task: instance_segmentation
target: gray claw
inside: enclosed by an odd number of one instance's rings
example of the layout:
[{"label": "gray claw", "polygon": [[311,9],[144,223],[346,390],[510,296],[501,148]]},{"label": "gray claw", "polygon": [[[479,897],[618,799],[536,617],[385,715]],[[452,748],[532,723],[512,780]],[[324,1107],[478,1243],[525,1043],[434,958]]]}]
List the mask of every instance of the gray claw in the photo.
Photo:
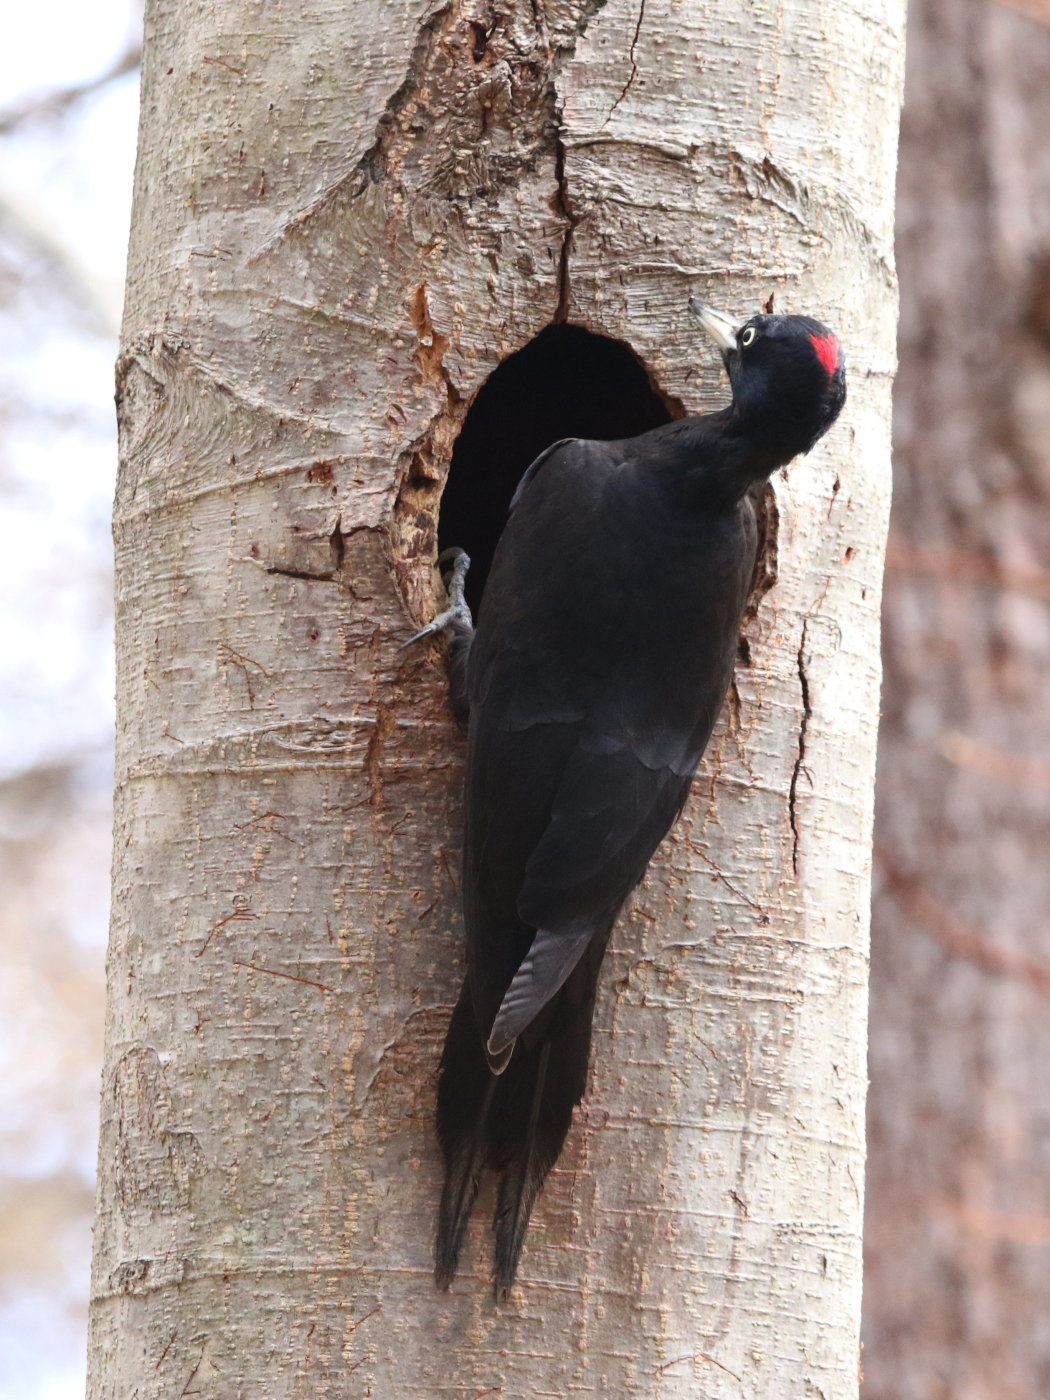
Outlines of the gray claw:
[{"label": "gray claw", "polygon": [[453,560],[451,571],[446,583],[446,591],[450,606],[438,615],[426,626],[401,645],[400,649],[404,649],[457,623],[462,623],[468,630],[473,627],[472,615],[464,597],[465,578],[470,565],[470,558],[462,548],[454,547],[442,552],[437,559],[438,566]]}]

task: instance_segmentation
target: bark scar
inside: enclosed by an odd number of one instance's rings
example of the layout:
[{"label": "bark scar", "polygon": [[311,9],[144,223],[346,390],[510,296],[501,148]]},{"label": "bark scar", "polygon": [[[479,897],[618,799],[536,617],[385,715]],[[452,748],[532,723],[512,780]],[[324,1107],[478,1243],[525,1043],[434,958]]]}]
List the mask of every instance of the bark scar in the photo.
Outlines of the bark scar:
[{"label": "bark scar", "polygon": [[322,582],[340,582],[332,571],[318,573],[294,568],[277,566],[268,566],[265,571],[270,575],[277,575],[305,581]]},{"label": "bark scar", "polygon": [[333,992],[333,988],[326,984],[278,970],[243,961],[234,960],[232,965],[237,968],[246,969],[316,988],[329,993]]},{"label": "bark scar", "polygon": [[409,305],[410,316],[417,339],[417,354],[424,381],[444,388],[450,405],[454,405],[461,401],[461,395],[453,382],[444,360],[444,355],[450,339],[434,327],[430,311],[426,283],[421,281],[414,294]]},{"label": "bark scar", "polygon": [[671,1368],[683,1362],[701,1360],[716,1367],[729,1375],[735,1380],[742,1383],[742,1378],[718,1361],[712,1356],[700,1351],[689,1354],[683,1355],[656,1368],[654,1375],[661,1375]]},{"label": "bark scar", "polygon": [[742,621],[742,639],[745,644],[745,653],[740,659],[747,665],[751,665],[750,642],[747,633],[756,621],[763,598],[778,583],[779,571],[778,537],[779,533],[779,511],[775,490],[771,483],[752,494],[758,533],[758,549],[748,597]]},{"label": "bark scar", "polygon": [[346,541],[352,536],[371,527],[363,525],[352,526],[348,531],[342,527],[341,517],[338,517],[328,539],[332,560],[332,568],[325,570],[317,571],[286,566],[274,565],[266,566],[266,574],[315,582],[334,583],[347,589],[355,599],[358,595],[348,580],[340,576],[345,558],[346,550]]},{"label": "bark scar", "polygon": [[789,819],[793,835],[792,858],[793,873],[798,876],[799,868],[800,831],[797,818],[796,801],[798,780],[805,758],[809,722],[812,712],[808,677],[806,669],[805,652],[809,619],[804,619],[797,657],[797,665],[802,701],[802,713],[798,737],[798,748],[789,789]]},{"label": "bark scar", "polygon": [[758,923],[762,927],[767,927],[770,923],[770,915],[764,908],[735,885],[729,879],[700,847],[696,841],[689,841],[689,846],[693,853],[700,857],[714,874],[730,891],[734,896],[740,900],[756,914]]},{"label": "bark scar", "polygon": [[268,681],[271,677],[271,672],[259,662],[248,656],[238,652],[228,643],[224,641],[220,643],[220,662],[237,668],[242,674],[245,682],[250,709],[254,709],[255,701],[255,689],[253,685],[253,673],[257,681],[260,675]]}]

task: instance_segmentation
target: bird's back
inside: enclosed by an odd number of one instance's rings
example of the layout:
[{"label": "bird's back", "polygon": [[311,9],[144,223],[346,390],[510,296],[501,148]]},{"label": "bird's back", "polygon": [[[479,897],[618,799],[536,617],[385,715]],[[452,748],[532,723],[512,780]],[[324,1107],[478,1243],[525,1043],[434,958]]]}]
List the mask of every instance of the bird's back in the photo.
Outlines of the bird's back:
[{"label": "bird's back", "polygon": [[625,443],[573,442],[550,457],[524,492],[506,527],[488,580],[471,657],[465,876],[473,892],[467,908],[468,950],[480,1017],[494,1013],[539,921],[562,928],[610,922],[681,806],[727,690],[755,555],[755,515],[748,499],[731,508],[685,507],[681,485],[645,459],[646,438],[658,438],[659,431]]}]

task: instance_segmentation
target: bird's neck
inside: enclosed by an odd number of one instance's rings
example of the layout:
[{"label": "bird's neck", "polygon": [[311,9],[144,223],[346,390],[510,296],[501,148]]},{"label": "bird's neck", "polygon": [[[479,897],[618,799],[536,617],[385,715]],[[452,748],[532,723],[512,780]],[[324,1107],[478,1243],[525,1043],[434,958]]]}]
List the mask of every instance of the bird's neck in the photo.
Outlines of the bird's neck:
[{"label": "bird's neck", "polygon": [[734,405],[716,412],[688,417],[675,423],[678,448],[690,463],[686,469],[689,492],[700,500],[731,506],[736,504],[755,486],[765,481],[796,454],[773,446],[764,434],[751,430]]}]

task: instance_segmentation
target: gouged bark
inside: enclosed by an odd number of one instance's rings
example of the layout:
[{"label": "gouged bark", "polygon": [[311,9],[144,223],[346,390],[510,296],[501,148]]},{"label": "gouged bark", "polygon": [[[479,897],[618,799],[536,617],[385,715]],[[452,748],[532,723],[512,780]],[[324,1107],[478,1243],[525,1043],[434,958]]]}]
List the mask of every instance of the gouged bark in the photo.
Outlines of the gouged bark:
[{"label": "gouged bark", "polygon": [[[148,8],[142,132],[119,389],[123,455],[117,506],[120,718],[114,914],[92,1323],[91,1396],[446,1397],[850,1397],[856,1393],[863,1137],[866,942],[880,579],[888,490],[888,408],[895,309],[890,237],[901,40],[900,5],[679,0],[437,4],[192,5],[156,0]],[[749,623],[748,654],[693,799],[614,938],[598,1007],[592,1091],[537,1209],[512,1306],[490,1304],[486,1210],[478,1210],[463,1276],[448,1297],[432,1291],[431,1238],[439,1174],[430,1110],[439,1045],[461,970],[457,877],[460,758],[438,653],[397,649],[429,610],[436,513],[450,449],[471,397],[500,359],[559,317],[629,342],[665,393],[695,410],[726,392],[684,306],[691,293],[744,313],[769,296],[841,328],[851,363],[850,407],[825,445],[778,481],[768,562],[778,579]]]}]

